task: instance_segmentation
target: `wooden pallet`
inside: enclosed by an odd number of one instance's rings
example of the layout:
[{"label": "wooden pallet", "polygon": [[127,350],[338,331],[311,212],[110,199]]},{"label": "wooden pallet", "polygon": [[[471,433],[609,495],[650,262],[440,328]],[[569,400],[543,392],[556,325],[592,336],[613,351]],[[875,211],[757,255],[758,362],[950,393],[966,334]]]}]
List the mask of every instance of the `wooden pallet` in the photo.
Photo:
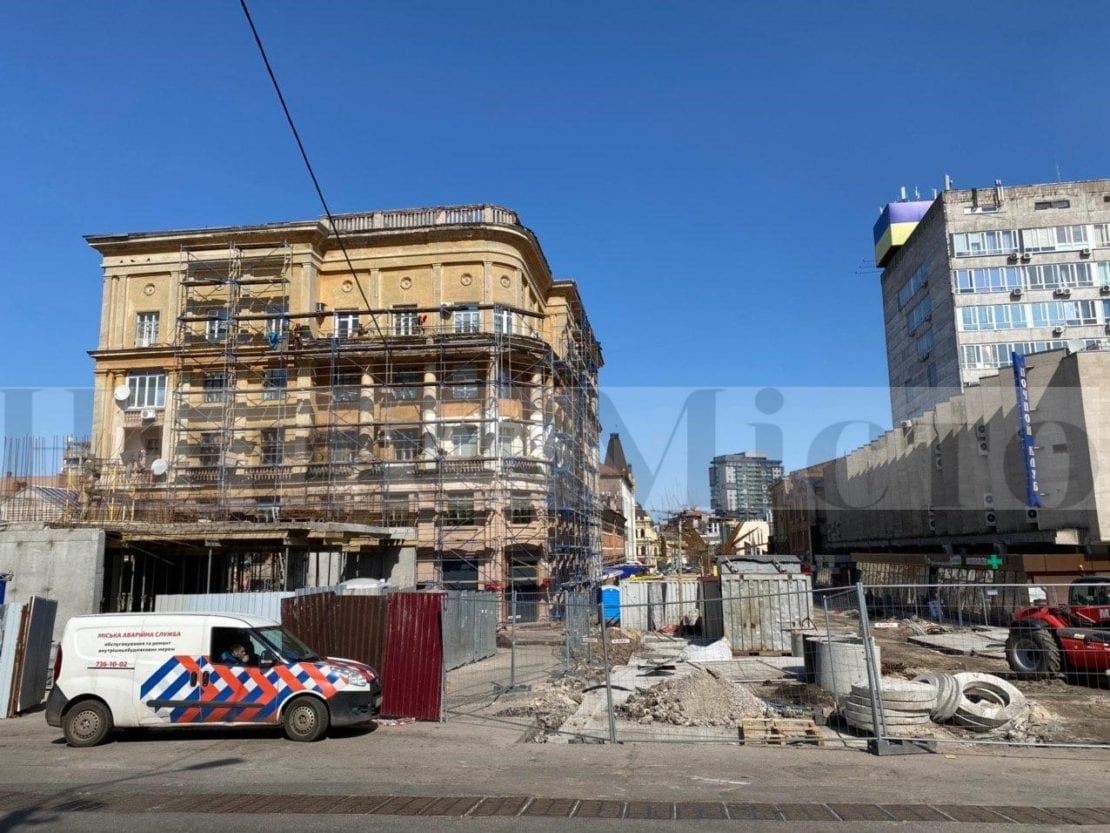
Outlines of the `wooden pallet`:
[{"label": "wooden pallet", "polygon": [[783,746],[796,743],[810,743],[823,747],[823,737],[813,720],[788,718],[769,719],[765,718],[747,718],[742,720],[741,737],[744,744],[762,744]]}]

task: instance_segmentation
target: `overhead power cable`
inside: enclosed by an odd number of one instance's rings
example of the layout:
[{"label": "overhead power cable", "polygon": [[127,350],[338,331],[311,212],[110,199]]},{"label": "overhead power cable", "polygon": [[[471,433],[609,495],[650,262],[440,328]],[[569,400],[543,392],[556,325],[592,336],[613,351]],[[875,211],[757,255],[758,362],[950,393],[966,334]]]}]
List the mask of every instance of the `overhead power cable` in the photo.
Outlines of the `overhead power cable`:
[{"label": "overhead power cable", "polygon": [[365,304],[377,334],[382,341],[387,353],[387,359],[391,359],[391,349],[383,333],[355,270],[344,241],[338,229],[317,176],[309,159],[308,155],[262,41],[249,10],[246,0],[239,1],[284,114],[332,231],[336,238],[360,295]]}]

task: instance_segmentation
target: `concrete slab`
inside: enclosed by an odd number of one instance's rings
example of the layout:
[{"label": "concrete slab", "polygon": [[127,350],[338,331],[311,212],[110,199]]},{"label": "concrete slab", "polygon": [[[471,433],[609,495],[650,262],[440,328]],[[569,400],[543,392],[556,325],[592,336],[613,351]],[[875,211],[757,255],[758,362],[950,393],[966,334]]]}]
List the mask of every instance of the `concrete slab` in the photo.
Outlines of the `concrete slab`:
[{"label": "concrete slab", "polygon": [[998,659],[1005,659],[1005,644],[1009,631],[1004,628],[985,627],[972,630],[956,631],[940,634],[908,636],[908,642],[945,653],[972,656],[980,656]]}]

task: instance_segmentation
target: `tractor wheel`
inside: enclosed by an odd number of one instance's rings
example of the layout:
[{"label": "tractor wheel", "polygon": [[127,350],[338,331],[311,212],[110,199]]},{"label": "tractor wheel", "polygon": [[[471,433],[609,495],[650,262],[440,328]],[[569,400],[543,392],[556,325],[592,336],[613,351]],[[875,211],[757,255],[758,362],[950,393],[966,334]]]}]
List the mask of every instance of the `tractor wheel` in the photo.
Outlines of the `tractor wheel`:
[{"label": "tractor wheel", "polygon": [[1010,667],[1021,679],[1040,679],[1058,676],[1061,672],[1063,667],[1061,652],[1051,632],[1045,628],[1031,630],[1013,630],[1008,637],[1005,648],[1006,656]]}]

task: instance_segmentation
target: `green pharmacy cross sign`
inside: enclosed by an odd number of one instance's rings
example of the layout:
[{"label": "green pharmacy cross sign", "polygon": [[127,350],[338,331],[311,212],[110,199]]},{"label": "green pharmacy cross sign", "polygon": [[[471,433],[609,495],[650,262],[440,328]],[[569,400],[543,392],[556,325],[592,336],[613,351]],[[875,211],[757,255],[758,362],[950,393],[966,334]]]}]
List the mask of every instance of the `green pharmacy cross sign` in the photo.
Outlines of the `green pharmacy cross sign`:
[{"label": "green pharmacy cross sign", "polygon": [[993,570],[997,571],[1002,566],[1003,562],[1002,558],[997,553],[992,553],[987,560],[987,564]]}]

